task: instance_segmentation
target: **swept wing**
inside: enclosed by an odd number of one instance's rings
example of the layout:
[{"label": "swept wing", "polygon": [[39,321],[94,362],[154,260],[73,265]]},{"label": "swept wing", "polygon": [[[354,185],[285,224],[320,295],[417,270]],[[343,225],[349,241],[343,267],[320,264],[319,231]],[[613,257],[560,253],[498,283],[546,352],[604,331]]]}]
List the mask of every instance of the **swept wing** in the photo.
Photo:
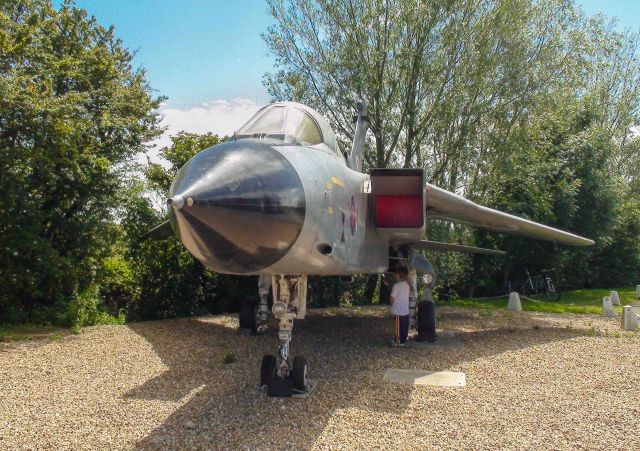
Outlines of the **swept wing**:
[{"label": "swept wing", "polygon": [[501,232],[524,235],[530,237],[562,244],[578,246],[587,246],[595,244],[593,240],[496,210],[479,205],[463,197],[427,183],[426,192],[427,219],[440,219],[465,224],[484,229]]}]

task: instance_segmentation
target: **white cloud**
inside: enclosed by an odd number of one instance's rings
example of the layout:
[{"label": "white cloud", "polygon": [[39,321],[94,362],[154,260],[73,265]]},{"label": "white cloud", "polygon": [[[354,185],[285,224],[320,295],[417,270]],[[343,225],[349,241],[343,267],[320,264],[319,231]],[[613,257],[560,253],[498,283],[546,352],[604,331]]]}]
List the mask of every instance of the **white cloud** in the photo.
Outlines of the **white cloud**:
[{"label": "white cloud", "polygon": [[219,99],[202,103],[201,105],[184,109],[161,107],[160,112],[163,118],[160,125],[167,128],[163,135],[150,143],[148,154],[152,161],[162,163],[158,153],[161,148],[171,144],[170,137],[183,131],[203,134],[209,132],[222,136],[231,134],[242,126],[262,105],[258,105],[255,101],[245,98],[236,98],[231,100]]}]

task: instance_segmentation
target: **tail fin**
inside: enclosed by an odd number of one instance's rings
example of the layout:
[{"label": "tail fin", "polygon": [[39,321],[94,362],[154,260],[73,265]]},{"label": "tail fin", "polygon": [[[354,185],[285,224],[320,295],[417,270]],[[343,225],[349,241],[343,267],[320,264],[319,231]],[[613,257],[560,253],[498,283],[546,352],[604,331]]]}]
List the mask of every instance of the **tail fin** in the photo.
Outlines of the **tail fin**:
[{"label": "tail fin", "polygon": [[356,114],[354,118],[356,125],[351,153],[348,156],[347,163],[350,168],[357,171],[362,171],[363,164],[364,160],[365,142],[366,133],[369,127],[369,120],[366,109],[366,104],[363,100],[356,103]]}]

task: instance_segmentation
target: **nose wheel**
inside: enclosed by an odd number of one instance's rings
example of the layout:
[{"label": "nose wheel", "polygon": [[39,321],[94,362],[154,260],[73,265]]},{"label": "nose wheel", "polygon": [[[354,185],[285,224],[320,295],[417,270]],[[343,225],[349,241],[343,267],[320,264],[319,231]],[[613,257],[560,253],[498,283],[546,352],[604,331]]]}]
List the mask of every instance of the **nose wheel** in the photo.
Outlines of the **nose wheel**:
[{"label": "nose wheel", "polygon": [[282,376],[278,375],[277,360],[274,355],[265,355],[262,360],[260,375],[260,386],[266,388],[267,392],[269,396],[285,397],[290,397],[296,394],[306,394],[310,392],[311,386],[309,379],[307,377],[307,362],[305,357],[299,356],[295,357],[288,376]]},{"label": "nose wheel", "polygon": [[274,316],[279,320],[278,343],[278,356],[270,355],[265,355],[262,360],[260,375],[260,387],[266,387],[268,395],[282,397],[300,396],[304,397],[310,393],[315,386],[307,377],[307,359],[301,356],[291,359],[289,355],[294,319],[304,319],[306,307],[306,276],[274,276],[272,285],[274,302],[272,309]]}]

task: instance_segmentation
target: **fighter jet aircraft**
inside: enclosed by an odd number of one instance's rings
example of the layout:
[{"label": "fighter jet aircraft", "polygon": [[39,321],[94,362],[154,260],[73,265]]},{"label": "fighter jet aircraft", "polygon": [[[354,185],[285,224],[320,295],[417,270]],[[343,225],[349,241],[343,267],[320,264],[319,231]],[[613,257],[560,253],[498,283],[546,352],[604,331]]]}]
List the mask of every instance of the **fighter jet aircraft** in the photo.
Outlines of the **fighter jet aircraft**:
[{"label": "fighter jet aircraft", "polygon": [[502,254],[498,251],[424,240],[428,219],[448,220],[496,231],[514,233],[568,245],[585,246],[593,244],[592,240],[485,207],[425,182],[423,169],[375,169],[362,173],[366,133],[369,125],[365,104],[356,105],[354,141],[350,152],[343,155],[329,124],[321,114],[302,104],[281,101],[262,108],[226,142],[201,151],[180,169],[170,189],[167,202],[170,221],[149,232],[150,237],[159,237],[171,230],[194,257],[216,273],[259,275],[258,298],[242,301],[240,322],[242,327],[256,332],[264,328],[269,314],[268,296],[271,290],[273,297],[272,313],[279,321],[278,356],[268,355],[262,361],[260,380],[274,394],[308,390],[306,359],[302,357],[290,358],[290,345],[294,320],[306,317],[307,277],[311,275],[350,275],[384,273],[400,264],[409,269],[412,289],[411,310],[414,317],[417,295],[417,270],[424,273],[422,280],[429,286],[435,282],[435,269],[419,251],[424,249],[477,253]]}]

